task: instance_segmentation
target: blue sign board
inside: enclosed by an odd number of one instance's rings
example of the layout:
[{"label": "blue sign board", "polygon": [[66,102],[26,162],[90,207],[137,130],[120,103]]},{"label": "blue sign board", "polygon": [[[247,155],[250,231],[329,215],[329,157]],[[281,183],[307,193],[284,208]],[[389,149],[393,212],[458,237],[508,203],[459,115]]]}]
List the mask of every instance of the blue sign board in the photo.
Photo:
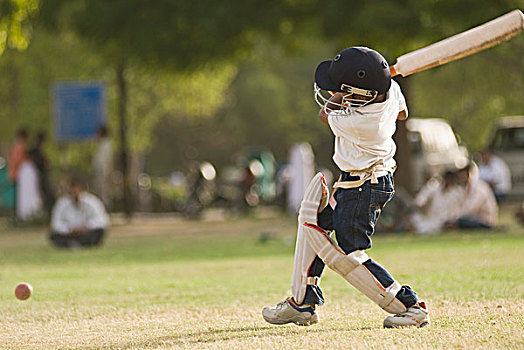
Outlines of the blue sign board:
[{"label": "blue sign board", "polygon": [[97,82],[68,82],[66,83],[58,83],[53,88],[53,108],[55,132],[58,141],[74,141],[94,137],[99,126],[105,123],[106,118],[105,107],[105,93],[104,84]]}]

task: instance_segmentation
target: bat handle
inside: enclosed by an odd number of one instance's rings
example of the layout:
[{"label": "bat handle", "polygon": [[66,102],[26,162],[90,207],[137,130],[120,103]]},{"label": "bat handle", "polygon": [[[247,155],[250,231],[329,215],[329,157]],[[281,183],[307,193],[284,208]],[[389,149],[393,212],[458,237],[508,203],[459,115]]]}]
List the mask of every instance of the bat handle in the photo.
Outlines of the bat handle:
[{"label": "bat handle", "polygon": [[400,74],[396,71],[395,66],[394,64],[393,66],[388,67],[390,68],[391,77],[394,77]]}]

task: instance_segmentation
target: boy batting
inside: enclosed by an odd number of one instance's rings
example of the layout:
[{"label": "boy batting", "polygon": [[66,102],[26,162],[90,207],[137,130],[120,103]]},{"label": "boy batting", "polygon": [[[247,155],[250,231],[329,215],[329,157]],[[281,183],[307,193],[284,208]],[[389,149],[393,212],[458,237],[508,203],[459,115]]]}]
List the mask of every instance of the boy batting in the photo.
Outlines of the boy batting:
[{"label": "boy batting", "polygon": [[[371,237],[382,209],[394,194],[393,172],[397,166],[394,158],[396,147],[392,137],[396,129],[396,121],[406,119],[408,115],[405,99],[398,84],[392,80],[388,63],[377,51],[364,47],[350,47],[337,54],[333,59],[319,64],[315,74],[315,99],[320,106],[319,116],[321,121],[329,126],[335,138],[335,147],[333,159],[340,171],[340,178],[334,185],[335,191],[330,199],[323,173],[318,173],[309,184],[299,211],[298,230],[292,279],[292,296],[272,307],[265,307],[262,312],[265,321],[274,324],[294,323],[298,325],[310,325],[318,322],[317,306],[324,304],[324,297],[319,284],[325,265],[332,269],[384,310],[392,314],[384,320],[383,327],[422,327],[428,325],[430,321],[427,307],[410,287],[397,282],[387,270],[367,255],[365,251],[371,247]],[[334,231],[336,242],[329,235]],[[331,92],[333,96],[325,97],[326,92]]]}]

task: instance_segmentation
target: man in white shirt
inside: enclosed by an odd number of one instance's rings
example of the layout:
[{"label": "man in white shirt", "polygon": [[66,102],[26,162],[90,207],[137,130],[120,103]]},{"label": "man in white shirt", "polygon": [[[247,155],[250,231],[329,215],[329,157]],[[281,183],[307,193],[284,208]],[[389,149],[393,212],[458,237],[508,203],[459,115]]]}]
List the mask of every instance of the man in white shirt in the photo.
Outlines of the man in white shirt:
[{"label": "man in white shirt", "polygon": [[495,155],[489,150],[485,149],[480,153],[479,174],[480,179],[484,181],[490,185],[494,193],[497,202],[503,201],[511,189],[511,174],[508,165],[500,158]]},{"label": "man in white shirt", "polygon": [[472,175],[471,164],[458,171],[457,178],[459,185],[463,187],[464,191],[464,195],[460,204],[459,208],[451,221],[447,223],[447,228],[476,229],[488,229],[492,228],[497,224],[498,214],[498,206],[493,192],[488,184],[484,181]]},{"label": "man in white shirt", "polygon": [[68,184],[67,193],[57,200],[52,211],[50,239],[53,244],[58,247],[88,247],[100,245],[105,234],[109,221],[104,205],[100,199],[94,195],[85,191],[83,184],[79,179],[72,178]]},{"label": "man in white shirt", "polygon": [[[397,147],[392,137],[396,129],[396,121],[407,119],[408,112],[405,100],[399,85],[392,80],[388,63],[377,51],[364,47],[351,47],[340,52],[331,60],[320,63],[315,72],[315,99],[320,106],[319,117],[322,122],[329,125],[335,137],[335,148],[333,159],[342,174],[335,184],[335,192],[327,204],[327,186],[323,174],[319,173],[312,180],[301,204],[291,290],[293,295],[273,307],[265,307],[262,312],[265,321],[274,324],[294,323],[300,325],[310,325],[319,321],[315,306],[324,304],[323,294],[319,286],[320,278],[326,264],[387,312],[394,314],[384,319],[384,327],[422,327],[429,324],[428,310],[424,302],[419,302],[416,293],[407,285],[402,286],[380,265],[364,252],[371,247],[371,236],[382,209],[394,195],[393,173],[396,167],[394,156]],[[330,238],[330,230],[335,232],[336,242]]]},{"label": "man in white shirt", "polygon": [[420,190],[414,200],[414,203],[418,210],[411,218],[411,222],[416,233],[439,233],[444,227],[445,223],[455,216],[461,205],[461,202],[464,197],[464,189],[458,185],[456,179],[457,176],[456,171],[445,171],[441,178],[433,177]]}]

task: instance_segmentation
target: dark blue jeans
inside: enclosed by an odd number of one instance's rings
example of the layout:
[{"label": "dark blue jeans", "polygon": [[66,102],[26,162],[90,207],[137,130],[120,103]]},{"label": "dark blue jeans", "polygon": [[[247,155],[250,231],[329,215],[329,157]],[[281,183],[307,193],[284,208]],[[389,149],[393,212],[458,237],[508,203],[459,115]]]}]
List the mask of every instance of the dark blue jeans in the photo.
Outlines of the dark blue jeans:
[{"label": "dark blue jeans", "polygon": [[457,228],[464,229],[490,229],[493,227],[491,226],[479,221],[478,219],[469,217],[460,217],[460,218],[456,220],[456,224]]},{"label": "dark blue jeans", "polygon": [[[337,189],[335,196],[337,204],[334,210],[329,205],[318,215],[318,223],[321,228],[329,231],[334,230],[337,242],[347,255],[356,250],[363,250],[371,248],[372,244],[371,237],[374,232],[376,223],[384,206],[394,196],[394,184],[392,175],[388,174],[378,179],[378,184],[371,184],[368,179],[361,187],[349,189]],[[363,264],[386,289],[395,281],[386,269],[370,258]],[[323,305],[325,299],[319,286],[307,286],[305,299],[304,303]],[[417,294],[408,286],[402,286],[396,297],[407,307],[413,306],[417,301]],[[310,276],[321,276],[325,266],[321,259],[317,256],[310,269]],[[354,181],[360,179],[343,172],[341,181]]]},{"label": "dark blue jeans", "polygon": [[105,234],[105,229],[100,228],[98,229],[94,229],[82,234],[74,236],[70,235],[66,235],[54,232],[49,232],[49,238],[52,244],[57,247],[61,248],[82,247],[91,247],[98,246],[101,244]]}]

